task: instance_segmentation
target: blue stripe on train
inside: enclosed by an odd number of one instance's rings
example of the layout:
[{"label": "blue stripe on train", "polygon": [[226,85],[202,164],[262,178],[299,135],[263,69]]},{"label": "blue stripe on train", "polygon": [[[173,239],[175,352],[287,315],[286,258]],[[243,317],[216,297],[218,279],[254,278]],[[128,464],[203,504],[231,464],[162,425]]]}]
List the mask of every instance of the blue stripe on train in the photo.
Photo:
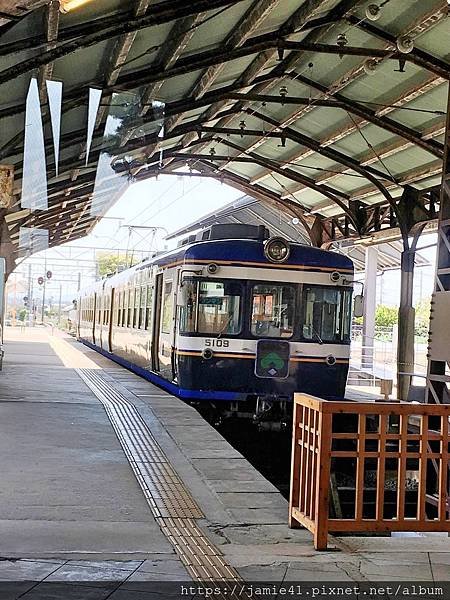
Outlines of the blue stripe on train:
[{"label": "blue stripe on train", "polygon": [[176,396],[186,400],[207,400],[230,401],[235,401],[243,399],[244,395],[236,392],[220,392],[193,390],[189,390],[179,387],[175,384],[125,359],[105,350],[89,341],[82,338],[78,338],[82,343],[87,346],[149,381]]},{"label": "blue stripe on train", "polygon": [[[177,252],[173,252],[156,258],[140,267],[145,268],[146,264],[158,264],[162,266],[180,260],[195,262],[195,259],[213,261],[233,261],[245,265],[246,262],[254,262],[265,263],[269,266],[275,266],[265,257],[263,244],[259,241],[251,240],[225,240],[221,241],[211,241],[199,242],[181,249]],[[291,244],[291,253],[285,264],[290,265],[302,265],[312,267],[328,267],[337,269],[342,268],[353,270],[353,263],[349,258],[337,253],[299,244]]]}]

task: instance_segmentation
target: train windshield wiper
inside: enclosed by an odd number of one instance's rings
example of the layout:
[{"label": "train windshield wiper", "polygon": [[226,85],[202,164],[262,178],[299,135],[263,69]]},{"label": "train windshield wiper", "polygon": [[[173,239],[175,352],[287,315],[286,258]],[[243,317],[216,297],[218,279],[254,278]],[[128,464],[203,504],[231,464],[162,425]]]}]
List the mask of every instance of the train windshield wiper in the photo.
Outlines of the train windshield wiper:
[{"label": "train windshield wiper", "polygon": [[233,318],[233,314],[229,314],[228,318],[224,325],[220,331],[217,336],[217,339],[219,339],[226,329],[230,323],[232,318]]},{"label": "train windshield wiper", "polygon": [[313,335],[315,335],[319,343],[320,344],[324,344],[323,340],[322,339],[318,333],[313,327],[312,329]]}]

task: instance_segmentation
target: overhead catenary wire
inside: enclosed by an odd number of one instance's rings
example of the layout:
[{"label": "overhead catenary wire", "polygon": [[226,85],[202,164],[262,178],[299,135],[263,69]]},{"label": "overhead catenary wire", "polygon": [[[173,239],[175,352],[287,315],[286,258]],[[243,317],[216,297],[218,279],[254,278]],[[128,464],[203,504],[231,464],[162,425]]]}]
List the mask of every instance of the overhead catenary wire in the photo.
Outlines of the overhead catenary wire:
[{"label": "overhead catenary wire", "polygon": [[[138,213],[131,219],[131,223],[140,217],[140,223],[145,224],[155,217],[158,216],[177,202],[196,189],[203,183],[201,182],[196,182],[190,189],[186,190],[183,184],[183,189],[182,193],[174,198],[164,206],[162,208],[158,209],[148,216],[147,215],[143,221],[141,218],[149,209],[156,207],[154,206],[178,184],[176,179],[168,188],[161,192],[161,193],[153,202]],[[138,240],[133,246],[128,238],[127,243],[128,251],[134,252],[137,246],[141,240]],[[125,238],[130,236],[123,236],[119,241],[125,240]]]},{"label": "overhead catenary wire", "polygon": [[381,164],[392,179],[392,180],[397,182],[397,178],[393,175],[381,157],[367,138],[362,131],[360,126],[350,113],[347,110],[347,114],[350,119],[360,135],[370,150]]}]

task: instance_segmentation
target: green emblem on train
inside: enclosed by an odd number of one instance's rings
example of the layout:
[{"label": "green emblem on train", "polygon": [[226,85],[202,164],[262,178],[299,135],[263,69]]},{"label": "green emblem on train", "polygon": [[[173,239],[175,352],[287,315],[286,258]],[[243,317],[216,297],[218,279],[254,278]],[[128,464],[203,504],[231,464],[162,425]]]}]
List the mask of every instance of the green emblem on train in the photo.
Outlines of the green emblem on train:
[{"label": "green emblem on train", "polygon": [[284,365],[284,361],[277,353],[273,352],[271,352],[262,358],[261,362],[261,366],[265,369],[267,369],[271,367],[272,366],[276,368],[277,369],[281,369]]}]

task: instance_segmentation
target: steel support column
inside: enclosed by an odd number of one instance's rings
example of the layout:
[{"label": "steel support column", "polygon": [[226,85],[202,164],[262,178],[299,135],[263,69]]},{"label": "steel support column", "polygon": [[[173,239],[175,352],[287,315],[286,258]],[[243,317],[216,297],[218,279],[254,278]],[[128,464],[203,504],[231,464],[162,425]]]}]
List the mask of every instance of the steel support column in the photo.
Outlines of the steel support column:
[{"label": "steel support column", "polygon": [[430,324],[427,383],[427,401],[434,403],[450,403],[448,366],[450,362],[450,329],[449,325],[450,315],[450,85],[449,87],[445,140],[445,151],[442,175],[440,202],[440,212],[439,216],[435,283]]},{"label": "steel support column", "polygon": [[0,257],[4,257],[6,262],[5,277],[5,281],[9,276],[14,269],[16,265],[16,256],[15,251],[16,249],[11,239],[9,230],[6,221],[4,221],[4,213],[0,217]]},{"label": "steel support column", "polygon": [[373,370],[374,349],[375,327],[376,293],[378,254],[378,248],[375,246],[367,246],[365,256],[365,273],[364,296],[364,307],[363,330],[361,356],[361,370]]}]

